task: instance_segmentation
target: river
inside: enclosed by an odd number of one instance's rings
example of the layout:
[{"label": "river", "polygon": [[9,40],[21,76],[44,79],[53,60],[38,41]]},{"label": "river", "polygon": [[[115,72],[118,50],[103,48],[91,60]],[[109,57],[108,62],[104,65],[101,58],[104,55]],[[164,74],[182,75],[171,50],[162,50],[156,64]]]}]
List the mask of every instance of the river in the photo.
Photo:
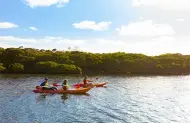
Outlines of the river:
[{"label": "river", "polygon": [[[54,94],[42,95],[32,92],[36,85],[39,85],[41,80],[46,76],[44,75],[0,75],[0,123],[146,123],[178,123],[190,123],[190,76],[126,76],[122,75],[118,76],[113,76],[109,75],[103,76],[89,76],[93,79],[98,77],[100,82],[107,81],[108,83],[106,87],[94,88],[85,95],[69,95]],[[82,80],[82,76],[48,75],[49,83],[56,81],[60,81],[66,78],[69,80],[69,85],[71,86],[80,80]]]}]

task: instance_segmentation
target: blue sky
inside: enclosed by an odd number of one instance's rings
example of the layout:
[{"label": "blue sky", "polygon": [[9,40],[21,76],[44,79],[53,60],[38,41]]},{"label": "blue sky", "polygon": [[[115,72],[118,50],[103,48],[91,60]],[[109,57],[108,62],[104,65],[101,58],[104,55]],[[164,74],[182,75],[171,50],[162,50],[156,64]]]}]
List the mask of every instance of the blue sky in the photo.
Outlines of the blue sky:
[{"label": "blue sky", "polygon": [[173,53],[178,52],[185,54],[189,54],[187,45],[189,45],[189,24],[186,22],[190,19],[189,10],[190,2],[187,0],[183,0],[176,2],[160,0],[0,0],[0,46],[5,48],[10,47],[19,47],[19,46],[48,49],[53,49],[66,50],[68,47],[77,48],[84,51],[95,52],[114,52],[121,51],[126,52],[143,53],[149,55],[155,55],[169,52]]},{"label": "blue sky", "polygon": [[[1,31],[1,35],[25,36],[33,36],[37,37],[50,36],[62,36],[66,37],[89,36],[87,37],[95,36],[99,36],[110,35],[114,31],[116,27],[121,25],[127,23],[127,21],[134,18],[134,14],[130,11],[132,10],[130,3],[131,2],[123,0],[122,3],[118,2],[115,2],[115,0],[98,0],[94,1],[84,0],[79,0],[81,1],[75,0],[71,1],[63,6],[64,7],[59,8],[54,5],[47,7],[41,7],[37,6],[33,8],[27,6],[25,0],[1,0],[0,9],[0,22],[8,21],[17,24],[20,28],[9,30],[5,30]],[[85,20],[91,20],[96,22],[107,21],[112,21],[113,24],[111,25],[109,30],[103,34],[102,32],[90,30],[82,30],[76,29],[71,25],[74,23],[80,22]],[[29,26],[33,26],[39,29],[39,31],[25,31],[23,30],[29,27]]]}]

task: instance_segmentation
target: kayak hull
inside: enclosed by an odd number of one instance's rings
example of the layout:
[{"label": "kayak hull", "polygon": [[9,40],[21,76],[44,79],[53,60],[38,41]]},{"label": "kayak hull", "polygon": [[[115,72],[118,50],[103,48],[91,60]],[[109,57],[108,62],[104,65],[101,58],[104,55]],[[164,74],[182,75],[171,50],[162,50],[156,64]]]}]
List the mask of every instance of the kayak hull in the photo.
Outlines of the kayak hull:
[{"label": "kayak hull", "polygon": [[[102,87],[108,83],[106,82],[102,82],[104,83],[92,83],[93,86],[98,87]],[[84,85],[83,83],[81,83],[73,85],[76,87],[80,86],[81,87],[85,86]]]},{"label": "kayak hull", "polygon": [[97,87],[102,87],[108,83],[106,82],[102,83],[94,83],[93,85]]},{"label": "kayak hull", "polygon": [[48,90],[38,89],[32,91],[35,93],[53,93],[51,94],[55,93],[66,94],[85,94],[92,88],[78,88],[80,89],[66,90],[61,89],[55,90]]}]

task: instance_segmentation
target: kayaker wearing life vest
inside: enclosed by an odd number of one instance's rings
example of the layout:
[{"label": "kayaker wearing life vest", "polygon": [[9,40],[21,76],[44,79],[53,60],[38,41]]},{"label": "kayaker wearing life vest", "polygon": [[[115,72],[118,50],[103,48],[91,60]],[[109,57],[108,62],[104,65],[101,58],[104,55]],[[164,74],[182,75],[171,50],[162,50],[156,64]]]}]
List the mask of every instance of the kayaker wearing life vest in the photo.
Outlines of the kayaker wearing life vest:
[{"label": "kayaker wearing life vest", "polygon": [[85,78],[83,80],[84,85],[87,85],[88,81],[87,79],[87,75],[85,75]]},{"label": "kayaker wearing life vest", "polygon": [[48,78],[46,78],[45,77],[44,82],[43,82],[39,85],[43,88],[48,88]]},{"label": "kayaker wearing life vest", "polygon": [[67,90],[69,88],[68,81],[69,80],[65,79],[62,84],[62,86],[63,90]]},{"label": "kayaker wearing life vest", "polygon": [[84,87],[88,87],[88,86],[93,84],[88,82],[93,82],[91,80],[87,80],[87,75],[85,75],[85,78],[83,80]]},{"label": "kayaker wearing life vest", "polygon": [[53,87],[49,87],[48,80],[48,78],[46,78],[45,77],[44,82],[43,82],[39,85],[41,86],[43,90],[57,90],[57,88]]}]

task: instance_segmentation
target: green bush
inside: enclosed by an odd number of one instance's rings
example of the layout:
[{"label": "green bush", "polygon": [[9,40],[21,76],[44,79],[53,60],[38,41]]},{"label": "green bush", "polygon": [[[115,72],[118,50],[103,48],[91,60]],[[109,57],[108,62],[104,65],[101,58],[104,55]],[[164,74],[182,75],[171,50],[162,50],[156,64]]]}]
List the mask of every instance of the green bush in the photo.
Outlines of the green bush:
[{"label": "green bush", "polygon": [[4,64],[0,63],[0,72],[2,72],[6,70],[6,68],[2,65]]},{"label": "green bush", "polygon": [[75,73],[77,74],[81,72],[82,71],[81,68],[78,67],[74,65],[64,64],[59,64],[55,62],[49,61],[45,62],[40,62],[36,63],[35,69],[37,73],[71,73],[75,74]]},{"label": "green bush", "polygon": [[23,65],[19,63],[14,63],[8,66],[10,67],[8,68],[9,72],[18,73],[25,71],[24,70],[24,65]]}]

